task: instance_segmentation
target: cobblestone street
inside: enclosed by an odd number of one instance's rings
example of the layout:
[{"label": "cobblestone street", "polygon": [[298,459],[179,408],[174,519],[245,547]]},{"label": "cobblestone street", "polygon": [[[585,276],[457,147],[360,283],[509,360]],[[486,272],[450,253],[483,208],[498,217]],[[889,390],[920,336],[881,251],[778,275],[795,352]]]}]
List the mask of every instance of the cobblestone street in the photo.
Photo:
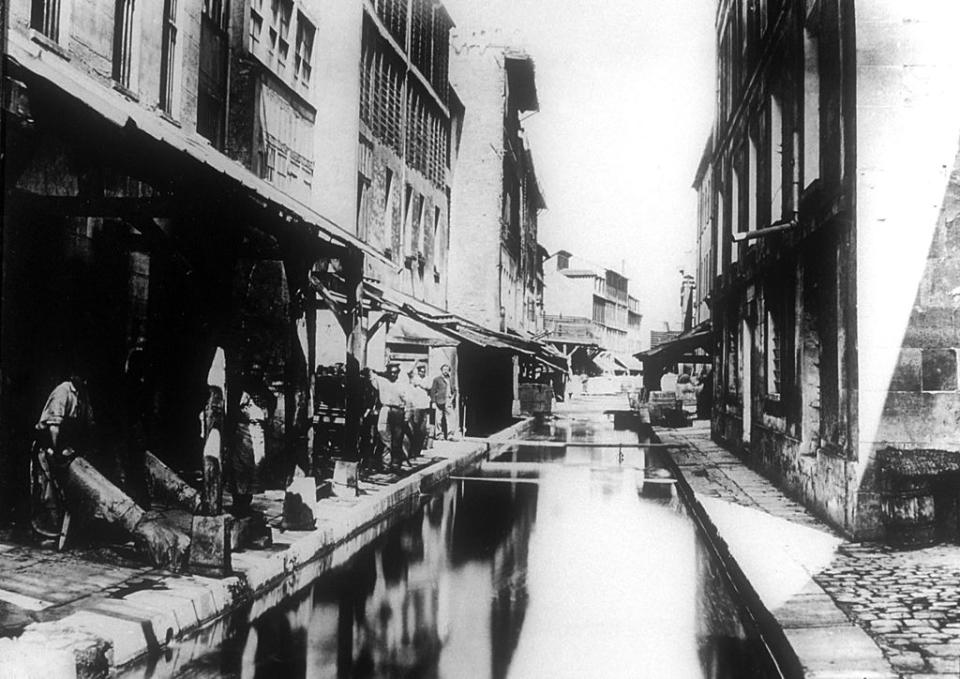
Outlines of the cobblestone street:
[{"label": "cobblestone street", "polygon": [[[815,557],[819,547],[807,535],[795,540],[783,539],[787,551],[844,614],[876,643],[894,674],[902,679],[929,679],[935,677],[960,677],[960,546],[947,544],[911,551],[896,551],[881,544],[848,542],[837,537],[831,555]],[[782,535],[793,527],[816,530],[821,535],[833,534],[827,526],[722,447],[712,441],[707,423],[699,422],[692,428],[657,432],[663,440],[687,445],[670,453],[718,526],[721,535],[734,549],[739,542],[746,546],[740,554],[757,557],[755,562],[741,564],[759,590],[765,579],[785,581],[785,564],[759,552],[769,545],[768,538],[755,534],[760,521],[749,521],[749,514],[737,513],[739,523],[724,526],[716,514],[726,504],[761,512],[770,520],[783,520],[775,530]],[[773,614],[783,623],[783,615],[774,609]]]},{"label": "cobblestone street", "polygon": [[833,563],[814,577],[830,594],[850,618],[871,634],[895,669],[905,677],[916,679],[929,676],[960,676],[960,546],[944,545],[908,552],[897,552],[881,545],[869,543],[842,544]]}]

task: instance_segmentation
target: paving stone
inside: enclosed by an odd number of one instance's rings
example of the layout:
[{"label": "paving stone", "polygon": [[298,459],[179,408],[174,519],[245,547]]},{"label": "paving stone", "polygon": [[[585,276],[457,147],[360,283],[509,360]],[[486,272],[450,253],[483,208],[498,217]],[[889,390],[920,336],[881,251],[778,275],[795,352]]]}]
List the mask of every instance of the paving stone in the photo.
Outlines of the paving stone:
[{"label": "paving stone", "polygon": [[907,671],[911,672],[924,671],[927,666],[921,654],[917,652],[902,652],[895,654],[891,654],[887,656],[894,668],[900,671]]}]

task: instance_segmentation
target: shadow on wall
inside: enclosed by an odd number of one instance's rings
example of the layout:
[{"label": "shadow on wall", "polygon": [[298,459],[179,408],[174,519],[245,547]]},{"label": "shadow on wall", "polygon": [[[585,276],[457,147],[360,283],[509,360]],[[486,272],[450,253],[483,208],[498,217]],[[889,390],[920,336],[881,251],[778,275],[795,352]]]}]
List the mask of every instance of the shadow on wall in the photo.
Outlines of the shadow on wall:
[{"label": "shadow on wall", "polygon": [[889,541],[904,547],[922,546],[939,540],[960,541],[960,447],[957,442],[957,424],[960,420],[960,385],[958,381],[958,352],[960,348],[960,156],[959,152],[947,186],[935,232],[886,398],[875,441],[882,442],[875,463],[881,498],[881,515]]}]

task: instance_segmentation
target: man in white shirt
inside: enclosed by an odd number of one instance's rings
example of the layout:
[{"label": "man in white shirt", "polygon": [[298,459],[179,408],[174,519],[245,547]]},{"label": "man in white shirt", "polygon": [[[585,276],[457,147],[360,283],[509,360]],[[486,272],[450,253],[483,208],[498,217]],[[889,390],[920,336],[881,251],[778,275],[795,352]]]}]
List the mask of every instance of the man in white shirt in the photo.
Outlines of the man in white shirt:
[{"label": "man in white shirt", "polygon": [[378,379],[380,398],[382,405],[381,416],[384,422],[383,441],[390,452],[392,469],[399,470],[404,457],[402,445],[404,433],[406,428],[405,415],[406,396],[402,389],[402,385],[398,383],[400,368],[398,364],[392,363],[387,366],[386,374]]},{"label": "man in white shirt", "polygon": [[431,404],[429,392],[432,383],[427,378],[427,367],[425,363],[419,362],[409,373],[409,379],[406,415],[406,420],[410,438],[410,458],[417,457],[421,454],[427,439],[427,428]]}]

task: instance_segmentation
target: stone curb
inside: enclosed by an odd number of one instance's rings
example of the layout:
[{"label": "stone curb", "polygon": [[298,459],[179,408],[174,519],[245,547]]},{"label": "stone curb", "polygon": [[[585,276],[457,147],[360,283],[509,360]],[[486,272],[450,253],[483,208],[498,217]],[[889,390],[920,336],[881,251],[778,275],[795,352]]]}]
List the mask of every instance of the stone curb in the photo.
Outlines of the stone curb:
[{"label": "stone curb", "polygon": [[[785,675],[815,679],[896,679],[899,675],[892,669],[874,640],[845,614],[827,593],[811,577],[805,586],[784,603],[769,601],[749,584],[749,574],[741,569],[737,555],[738,547],[729,533],[725,535],[723,525],[698,498],[679,466],[665,448],[667,464],[678,480],[678,486],[691,510],[703,523],[705,537],[712,542],[723,560],[726,556],[732,563],[726,564],[734,577],[740,576],[744,581],[737,586],[746,590],[747,605],[770,637],[769,642],[784,663]],[[691,441],[668,429],[657,427],[654,431],[661,442],[682,445],[696,445]],[[773,484],[768,482],[772,491],[779,492]],[[806,570],[797,560],[793,565]],[[769,568],[776,568],[779,564],[769,564]]]},{"label": "stone curb", "polygon": [[[240,573],[221,579],[156,572],[150,576],[161,580],[166,589],[135,592],[118,599],[99,598],[78,602],[77,610],[60,620],[30,624],[17,640],[0,640],[0,679],[57,679],[61,678],[98,679],[111,676],[120,667],[185,636],[253,600],[251,619],[307,585],[324,571],[343,562],[390,527],[398,519],[419,507],[421,495],[445,483],[448,479],[476,465],[489,453],[489,443],[468,441],[459,444],[461,448],[474,443],[466,452],[453,451],[450,456],[393,483],[389,490],[359,501],[339,516],[325,520],[322,515],[314,531],[286,531],[296,539],[284,550],[275,552],[265,559],[256,553],[242,552],[233,555],[234,569]],[[495,435],[490,440],[515,438],[528,429],[533,420],[525,418]]]}]

